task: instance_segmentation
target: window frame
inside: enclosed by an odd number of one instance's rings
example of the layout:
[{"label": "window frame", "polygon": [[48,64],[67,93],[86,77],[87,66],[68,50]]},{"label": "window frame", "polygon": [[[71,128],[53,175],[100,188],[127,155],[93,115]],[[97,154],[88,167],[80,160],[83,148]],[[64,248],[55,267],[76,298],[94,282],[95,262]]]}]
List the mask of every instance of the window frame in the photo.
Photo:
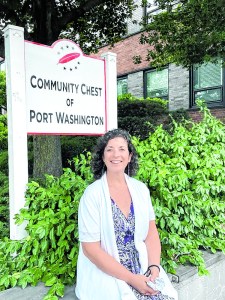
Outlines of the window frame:
[{"label": "window frame", "polygon": [[221,73],[222,75],[222,81],[221,85],[210,86],[202,88],[194,88],[194,66],[195,68],[194,64],[190,69],[190,109],[196,109],[197,107],[195,99],[195,94],[198,92],[209,91],[217,89],[220,89],[221,91],[221,97],[222,97],[221,101],[212,101],[206,102],[207,107],[211,108],[214,107],[224,107],[225,105],[225,67],[223,64],[222,67]]}]

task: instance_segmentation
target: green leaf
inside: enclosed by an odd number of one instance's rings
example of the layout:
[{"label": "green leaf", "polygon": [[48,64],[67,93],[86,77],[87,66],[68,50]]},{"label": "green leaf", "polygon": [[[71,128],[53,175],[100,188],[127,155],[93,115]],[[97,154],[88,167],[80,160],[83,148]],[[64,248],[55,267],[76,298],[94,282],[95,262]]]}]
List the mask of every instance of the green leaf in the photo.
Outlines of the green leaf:
[{"label": "green leaf", "polygon": [[51,286],[54,285],[57,281],[57,277],[53,276],[45,282],[46,287],[47,286]]},{"label": "green leaf", "polygon": [[51,295],[47,295],[45,296],[44,296],[43,300],[58,300],[58,297],[56,296]]},{"label": "green leaf", "polygon": [[40,239],[41,239],[45,236],[46,232],[45,228],[40,226],[40,227],[37,228],[36,232],[37,236],[38,234]]}]

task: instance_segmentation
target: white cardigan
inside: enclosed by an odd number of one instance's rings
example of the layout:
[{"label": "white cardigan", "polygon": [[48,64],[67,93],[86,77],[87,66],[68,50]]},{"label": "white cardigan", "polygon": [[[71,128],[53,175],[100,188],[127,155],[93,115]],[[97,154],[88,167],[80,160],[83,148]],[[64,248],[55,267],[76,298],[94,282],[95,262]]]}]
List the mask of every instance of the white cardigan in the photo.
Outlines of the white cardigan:
[{"label": "white cardigan", "polygon": [[[101,247],[119,262],[119,257],[116,243],[112,213],[110,196],[106,177],[106,173],[100,179],[88,186],[80,200],[78,217],[79,215],[79,220],[78,224],[79,230],[79,238],[80,242],[92,242],[101,241]],[[83,253],[81,245],[80,246],[77,267],[77,276],[76,295],[81,300],[136,300],[136,297],[127,283],[103,272],[92,263]],[[152,205],[148,188],[141,182],[133,178],[129,177],[125,174],[126,181],[132,198],[135,216],[135,232],[134,239],[136,248],[139,253],[139,257],[142,273],[146,272],[148,265],[148,258],[146,246],[144,242],[148,232],[149,221],[156,219]]]}]

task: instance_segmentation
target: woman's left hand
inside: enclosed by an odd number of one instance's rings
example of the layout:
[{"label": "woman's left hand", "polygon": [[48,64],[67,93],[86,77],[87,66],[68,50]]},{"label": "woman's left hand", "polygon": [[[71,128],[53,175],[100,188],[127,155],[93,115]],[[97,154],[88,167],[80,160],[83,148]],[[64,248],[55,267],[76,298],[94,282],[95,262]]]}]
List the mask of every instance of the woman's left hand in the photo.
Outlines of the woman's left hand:
[{"label": "woman's left hand", "polygon": [[157,268],[153,267],[152,266],[151,271],[150,279],[153,283],[158,276],[159,278],[159,270]]}]

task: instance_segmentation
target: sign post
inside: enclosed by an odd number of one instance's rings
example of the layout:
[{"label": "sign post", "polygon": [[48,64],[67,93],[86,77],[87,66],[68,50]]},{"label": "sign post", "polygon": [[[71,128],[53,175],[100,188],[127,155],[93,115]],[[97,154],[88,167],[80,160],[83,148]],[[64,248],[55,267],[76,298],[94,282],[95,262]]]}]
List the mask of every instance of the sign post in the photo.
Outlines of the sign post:
[{"label": "sign post", "polygon": [[114,53],[109,52],[101,55],[101,57],[105,59],[106,63],[106,86],[107,116],[106,114],[107,120],[107,130],[109,130],[114,129],[118,127],[117,116],[117,88],[115,88],[115,86],[117,87],[117,79],[116,58],[116,54]]},{"label": "sign post", "polygon": [[7,100],[8,135],[9,178],[9,198],[10,220],[10,239],[22,239],[26,234],[25,228],[26,224],[24,223],[18,226],[15,223],[14,217],[25,204],[25,192],[28,179],[28,157],[27,142],[26,117],[25,80],[24,49],[24,29],[16,26],[8,25],[4,32],[5,38],[5,52],[6,70]]},{"label": "sign post", "polygon": [[69,40],[58,40],[50,46],[38,44],[24,40],[24,29],[16,26],[9,25],[4,29],[5,41],[6,75],[7,89],[8,133],[9,161],[9,187],[10,209],[10,239],[20,239],[26,236],[25,225],[15,226],[14,217],[25,204],[25,193],[28,180],[28,165],[27,134],[34,135],[102,135],[107,131],[117,127],[117,110],[116,55],[112,53],[106,53],[100,58],[84,55],[80,48],[73,42]]}]

